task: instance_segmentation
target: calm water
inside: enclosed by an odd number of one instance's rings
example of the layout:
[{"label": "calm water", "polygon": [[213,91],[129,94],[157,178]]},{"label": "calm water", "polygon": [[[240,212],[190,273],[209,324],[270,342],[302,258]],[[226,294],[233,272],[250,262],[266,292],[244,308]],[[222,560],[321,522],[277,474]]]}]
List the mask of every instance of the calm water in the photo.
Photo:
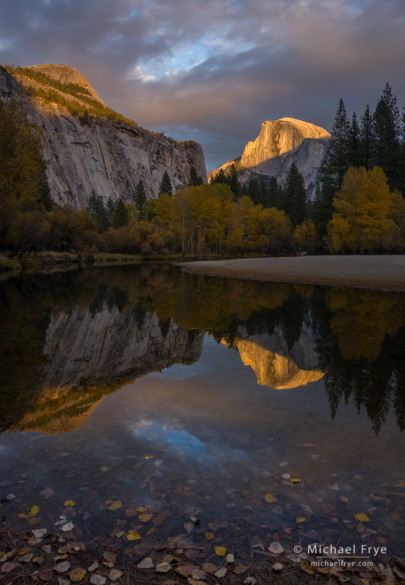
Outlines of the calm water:
[{"label": "calm water", "polygon": [[360,543],[388,546],[389,554],[403,555],[405,548],[405,440],[405,294],[245,282],[190,276],[172,267],[151,265],[11,278],[0,283],[0,333],[1,355],[0,388],[0,489],[2,523],[23,532],[38,528],[59,531],[71,520],[73,538],[139,555],[184,533],[203,548],[207,559],[217,544],[225,545],[241,559],[249,560],[251,546],[260,543],[265,548],[276,538],[286,546],[311,543],[350,545]]}]

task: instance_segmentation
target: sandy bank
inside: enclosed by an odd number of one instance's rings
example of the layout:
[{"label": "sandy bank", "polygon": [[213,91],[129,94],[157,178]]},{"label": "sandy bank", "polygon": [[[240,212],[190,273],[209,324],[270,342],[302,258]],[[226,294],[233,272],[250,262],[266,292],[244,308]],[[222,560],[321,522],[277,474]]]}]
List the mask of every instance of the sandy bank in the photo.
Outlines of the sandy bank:
[{"label": "sandy bank", "polygon": [[198,274],[265,281],[328,285],[347,287],[386,290],[405,291],[405,255],[385,255],[359,256],[313,256],[278,258],[258,258],[212,261],[189,262],[180,264],[184,270]]}]

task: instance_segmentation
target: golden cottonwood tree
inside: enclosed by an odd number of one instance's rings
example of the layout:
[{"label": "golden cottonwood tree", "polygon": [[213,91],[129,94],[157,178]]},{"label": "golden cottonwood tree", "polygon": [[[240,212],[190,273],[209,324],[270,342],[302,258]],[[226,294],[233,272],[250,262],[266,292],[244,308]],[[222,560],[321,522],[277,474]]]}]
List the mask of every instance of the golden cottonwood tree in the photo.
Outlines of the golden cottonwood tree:
[{"label": "golden cottonwood tree", "polygon": [[328,228],[330,240],[330,249],[334,252],[360,252],[388,249],[393,242],[398,240],[400,229],[394,220],[394,205],[395,197],[394,193],[390,192],[386,176],[381,168],[375,167],[368,172],[363,166],[359,168],[350,168],[344,177],[340,192],[337,193],[333,201],[333,206],[335,210]]}]

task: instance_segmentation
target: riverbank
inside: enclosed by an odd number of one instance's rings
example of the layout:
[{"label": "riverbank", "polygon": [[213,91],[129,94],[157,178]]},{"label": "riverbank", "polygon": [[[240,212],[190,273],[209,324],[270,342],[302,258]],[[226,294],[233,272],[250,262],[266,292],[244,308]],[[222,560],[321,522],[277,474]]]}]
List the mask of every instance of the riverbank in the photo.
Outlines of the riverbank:
[{"label": "riverbank", "polygon": [[184,262],[179,264],[185,271],[197,274],[233,278],[274,282],[281,282],[371,289],[397,291],[405,291],[405,255],[383,255],[359,256],[316,256],[269,258],[257,258],[193,262]]}]

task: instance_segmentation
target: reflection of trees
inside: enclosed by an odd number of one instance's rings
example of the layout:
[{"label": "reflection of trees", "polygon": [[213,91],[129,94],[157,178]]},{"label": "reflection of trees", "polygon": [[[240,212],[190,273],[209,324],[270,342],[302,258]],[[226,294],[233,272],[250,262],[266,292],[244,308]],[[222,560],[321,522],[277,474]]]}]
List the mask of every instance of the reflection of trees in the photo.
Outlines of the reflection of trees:
[{"label": "reflection of trees", "polygon": [[317,289],[313,299],[312,310],[316,332],[316,346],[319,357],[321,369],[325,372],[324,382],[330,405],[332,417],[334,417],[341,399],[346,404],[352,399],[358,410],[364,407],[372,423],[373,428],[378,434],[392,404],[400,430],[405,428],[404,360],[405,306],[403,295],[370,291],[344,290],[331,289],[326,294],[324,289]]},{"label": "reflection of trees", "polygon": [[401,429],[405,428],[405,295],[367,291],[330,289],[204,277],[184,273],[168,264],[103,268],[29,277],[24,275],[4,281],[0,287],[0,305],[1,315],[0,338],[2,367],[0,371],[0,429],[15,424],[34,402],[40,389],[44,362],[43,349],[50,316],[63,312],[68,314],[77,307],[89,311],[91,317],[104,310],[130,311],[139,330],[143,327],[148,313],[156,313],[163,339],[173,322],[189,331],[190,344],[199,331],[206,331],[219,341],[225,341],[231,347],[242,330],[249,337],[262,334],[271,335],[276,329],[281,330],[289,350],[300,337],[304,318],[306,323],[313,326],[320,368],[325,374],[324,381],[332,415],[335,416],[340,401],[352,400],[358,409],[365,408],[376,432],[380,429],[391,406]]}]

